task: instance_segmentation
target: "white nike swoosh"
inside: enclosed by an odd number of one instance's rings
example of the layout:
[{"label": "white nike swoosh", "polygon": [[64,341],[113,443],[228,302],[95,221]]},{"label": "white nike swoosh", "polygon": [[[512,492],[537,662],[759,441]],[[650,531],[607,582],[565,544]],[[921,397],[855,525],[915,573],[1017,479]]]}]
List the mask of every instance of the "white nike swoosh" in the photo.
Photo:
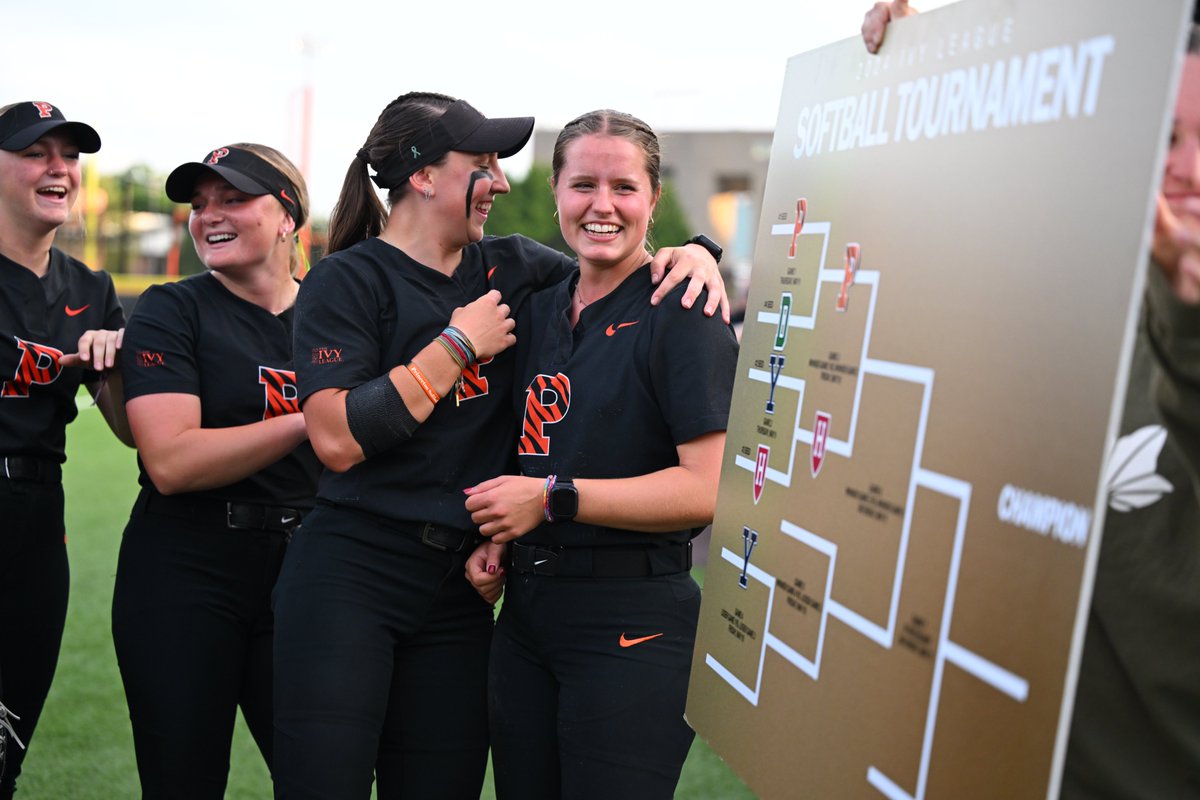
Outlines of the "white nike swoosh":
[{"label": "white nike swoosh", "polygon": [[288,516],[290,517],[283,518],[281,521],[282,524],[289,524],[297,519],[293,516]]},{"label": "white nike swoosh", "polygon": [[549,559],[544,559],[536,561],[534,563],[535,567],[545,563],[549,560]]}]

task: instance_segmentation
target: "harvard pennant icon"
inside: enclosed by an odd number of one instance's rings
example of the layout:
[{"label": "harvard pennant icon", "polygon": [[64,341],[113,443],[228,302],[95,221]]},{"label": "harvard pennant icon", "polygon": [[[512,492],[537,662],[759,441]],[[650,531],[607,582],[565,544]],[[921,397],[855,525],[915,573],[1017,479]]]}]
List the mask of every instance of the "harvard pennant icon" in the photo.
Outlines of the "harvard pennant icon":
[{"label": "harvard pennant icon", "polygon": [[831,418],[830,413],[818,411],[815,419],[811,449],[811,475],[815,479],[821,470],[824,459]]},{"label": "harvard pennant icon", "polygon": [[754,473],[753,492],[754,503],[758,504],[763,492],[770,449],[767,445],[759,444],[758,447]]}]

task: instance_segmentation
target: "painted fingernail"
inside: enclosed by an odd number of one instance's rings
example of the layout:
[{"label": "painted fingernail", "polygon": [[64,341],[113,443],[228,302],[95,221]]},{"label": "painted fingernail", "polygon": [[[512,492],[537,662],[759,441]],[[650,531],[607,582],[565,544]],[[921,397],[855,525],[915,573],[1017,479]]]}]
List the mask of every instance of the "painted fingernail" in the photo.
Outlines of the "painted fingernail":
[{"label": "painted fingernail", "polygon": [[495,574],[497,569],[496,565],[492,564],[489,564],[486,571],[490,574]]}]

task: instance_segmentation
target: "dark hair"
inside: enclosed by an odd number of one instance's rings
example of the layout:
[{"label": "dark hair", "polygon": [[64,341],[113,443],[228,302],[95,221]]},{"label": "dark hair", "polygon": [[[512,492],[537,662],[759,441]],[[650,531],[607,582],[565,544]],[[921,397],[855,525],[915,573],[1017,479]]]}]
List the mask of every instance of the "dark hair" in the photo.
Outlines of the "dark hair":
[{"label": "dark hair", "polygon": [[564,165],[567,147],[575,140],[588,135],[607,135],[627,139],[641,149],[645,157],[645,164],[653,192],[657,193],[661,184],[661,149],[658,138],[652,129],[643,121],[629,114],[608,109],[603,109],[586,113],[569,122],[558,135],[553,151],[551,183],[555,184]]},{"label": "dark hair", "polygon": [[[429,122],[440,117],[456,98],[432,92],[410,92],[395,99],[384,108],[368,136],[362,148],[347,170],[342,189],[332,212],[329,225],[328,253],[337,252],[363,240],[380,234],[386,222],[387,211],[379,200],[368,171],[368,164],[380,164],[397,151],[409,140],[425,130]],[[407,182],[388,191],[388,203],[393,206],[407,190]],[[444,156],[435,163],[444,163]]]}]

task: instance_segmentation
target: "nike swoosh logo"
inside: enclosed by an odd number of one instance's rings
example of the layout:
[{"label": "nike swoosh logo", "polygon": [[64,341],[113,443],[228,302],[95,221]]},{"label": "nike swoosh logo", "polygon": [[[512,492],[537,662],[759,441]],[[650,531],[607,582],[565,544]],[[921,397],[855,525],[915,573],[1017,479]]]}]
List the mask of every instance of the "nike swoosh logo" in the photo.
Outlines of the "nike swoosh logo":
[{"label": "nike swoosh logo", "polygon": [[74,317],[80,314],[89,308],[91,304],[87,304],[77,309],[72,309],[69,305],[65,305],[64,308],[66,315],[70,317]]},{"label": "nike swoosh logo", "polygon": [[284,189],[280,189],[280,195],[290,203],[294,206],[297,202],[291,198]]},{"label": "nike swoosh logo", "polygon": [[613,325],[611,323],[606,330],[606,335],[610,337],[614,335],[617,330],[630,326],[636,325],[639,321],[631,321]]},{"label": "nike swoosh logo", "polygon": [[289,516],[281,519],[281,524],[290,524],[296,520],[296,516]]},{"label": "nike swoosh logo", "polygon": [[491,268],[487,273],[487,280],[491,280],[494,273],[498,267],[497,265]]},{"label": "nike swoosh logo", "polygon": [[550,560],[548,559],[541,559],[543,560],[538,560],[534,562],[535,567],[536,566],[540,566]]},{"label": "nike swoosh logo", "polygon": [[622,633],[619,640],[619,647],[626,648],[663,636],[663,633],[659,633],[647,636],[629,639]]}]

